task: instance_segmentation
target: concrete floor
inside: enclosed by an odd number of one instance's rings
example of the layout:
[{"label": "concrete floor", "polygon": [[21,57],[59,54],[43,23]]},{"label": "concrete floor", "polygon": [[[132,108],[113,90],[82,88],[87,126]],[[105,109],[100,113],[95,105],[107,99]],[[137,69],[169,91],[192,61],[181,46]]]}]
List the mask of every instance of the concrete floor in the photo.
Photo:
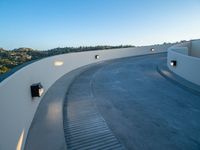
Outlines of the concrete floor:
[{"label": "concrete floor", "polygon": [[166,63],[166,54],[157,54],[155,55],[151,55],[121,59],[100,64],[95,66],[81,74],[73,83],[67,95],[67,101],[73,101],[73,99],[81,98],[85,96],[89,96],[95,102],[95,106],[100,113],[115,136],[125,148],[132,150],[189,150],[200,150],[200,96],[189,91],[169,81],[159,74],[156,69],[158,64],[162,63]]}]

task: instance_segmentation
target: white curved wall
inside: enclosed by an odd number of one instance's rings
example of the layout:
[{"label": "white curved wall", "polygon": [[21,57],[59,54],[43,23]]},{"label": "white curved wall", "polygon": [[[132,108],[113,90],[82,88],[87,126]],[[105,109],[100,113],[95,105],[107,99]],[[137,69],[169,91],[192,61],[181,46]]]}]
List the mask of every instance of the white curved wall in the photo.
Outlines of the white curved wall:
[{"label": "white curved wall", "polygon": [[[194,48],[195,47],[196,52],[195,54],[197,54],[197,46],[199,46],[200,44],[200,40],[195,40],[195,44],[194,45],[193,41],[179,44],[173,46],[168,49],[168,63],[167,61],[168,67],[169,69],[178,75],[191,82],[195,84],[200,85],[200,58],[191,56],[192,55],[194,54],[193,51],[192,47]],[[172,67],[170,64],[171,59],[172,60],[176,60],[177,61],[177,65],[176,67]],[[200,49],[199,50],[200,52]]]},{"label": "white curved wall", "polygon": [[[65,74],[77,68],[82,66],[100,61],[112,59],[146,54],[162,52],[166,52],[167,48],[172,45],[168,44],[164,45],[150,46],[131,48],[117,49],[108,50],[92,51],[59,55],[52,57],[46,58],[29,65],[21,69],[0,83],[0,150],[6,150],[23,149],[27,134],[30,126],[38,105],[43,97],[31,99],[30,85],[34,83],[41,82],[44,87],[45,91],[58,79]],[[63,61],[63,66],[55,66],[54,63],[56,61]],[[95,59],[94,57],[97,53],[100,57],[100,59]],[[155,51],[153,53],[149,50],[154,47]]]}]

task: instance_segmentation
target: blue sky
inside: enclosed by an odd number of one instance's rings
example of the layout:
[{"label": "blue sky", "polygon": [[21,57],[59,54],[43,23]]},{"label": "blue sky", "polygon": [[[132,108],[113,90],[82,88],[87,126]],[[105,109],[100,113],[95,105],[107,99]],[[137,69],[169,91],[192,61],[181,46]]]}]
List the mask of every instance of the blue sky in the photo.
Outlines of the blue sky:
[{"label": "blue sky", "polygon": [[143,45],[147,45],[166,42],[170,42],[200,38],[200,0],[0,0],[0,47],[7,49],[11,49],[21,47],[29,47],[40,50],[53,48],[57,47],[74,46],[105,45],[118,45],[122,44]]}]

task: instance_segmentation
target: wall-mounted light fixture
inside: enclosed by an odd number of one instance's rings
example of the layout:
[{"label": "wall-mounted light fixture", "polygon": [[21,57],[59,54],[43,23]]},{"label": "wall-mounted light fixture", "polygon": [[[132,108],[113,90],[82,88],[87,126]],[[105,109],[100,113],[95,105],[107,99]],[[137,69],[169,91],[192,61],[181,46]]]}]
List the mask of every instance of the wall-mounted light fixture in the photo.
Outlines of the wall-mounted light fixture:
[{"label": "wall-mounted light fixture", "polygon": [[62,61],[55,61],[54,64],[54,66],[61,66],[65,63]]},{"label": "wall-mounted light fixture", "polygon": [[101,57],[99,55],[95,55],[95,59],[99,59]]},{"label": "wall-mounted light fixture", "polygon": [[153,52],[156,50],[153,48],[151,48],[150,51]]},{"label": "wall-mounted light fixture", "polygon": [[44,92],[43,85],[42,87],[41,83],[34,83],[36,84],[32,84],[31,87],[31,93],[32,97],[41,97]]},{"label": "wall-mounted light fixture", "polygon": [[170,64],[172,67],[176,67],[177,65],[177,61],[176,60],[172,60],[171,59]]}]

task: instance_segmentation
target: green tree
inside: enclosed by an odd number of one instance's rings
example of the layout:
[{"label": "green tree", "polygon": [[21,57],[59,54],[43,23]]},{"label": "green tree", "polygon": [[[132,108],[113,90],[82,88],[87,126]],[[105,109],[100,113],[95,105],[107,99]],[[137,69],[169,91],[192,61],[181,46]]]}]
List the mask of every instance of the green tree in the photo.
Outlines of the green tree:
[{"label": "green tree", "polygon": [[8,72],[10,69],[4,66],[0,66],[0,74],[2,74]]}]

